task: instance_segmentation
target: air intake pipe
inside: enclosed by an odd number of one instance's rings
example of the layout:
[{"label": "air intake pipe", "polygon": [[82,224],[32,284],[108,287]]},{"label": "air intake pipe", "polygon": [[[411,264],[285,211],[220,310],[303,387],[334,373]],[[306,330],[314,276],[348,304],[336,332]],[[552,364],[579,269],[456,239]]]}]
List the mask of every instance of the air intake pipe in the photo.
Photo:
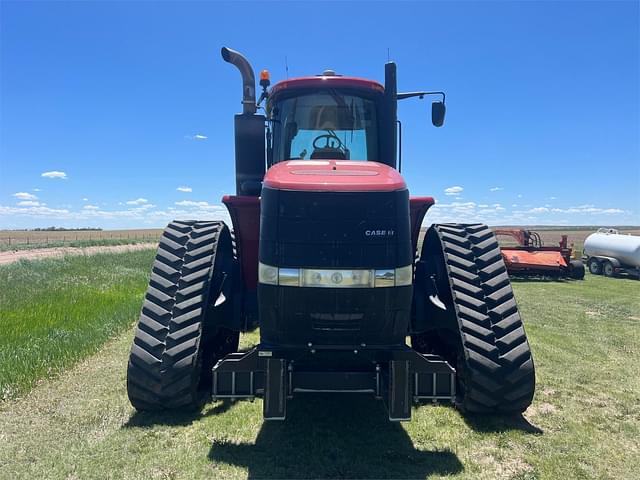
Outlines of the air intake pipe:
[{"label": "air intake pipe", "polygon": [[239,71],[242,77],[243,83],[243,98],[242,102],[243,106],[243,114],[248,115],[256,114],[255,75],[253,69],[248,61],[241,53],[225,47],[222,47],[221,52],[222,57],[225,61],[234,65]]}]

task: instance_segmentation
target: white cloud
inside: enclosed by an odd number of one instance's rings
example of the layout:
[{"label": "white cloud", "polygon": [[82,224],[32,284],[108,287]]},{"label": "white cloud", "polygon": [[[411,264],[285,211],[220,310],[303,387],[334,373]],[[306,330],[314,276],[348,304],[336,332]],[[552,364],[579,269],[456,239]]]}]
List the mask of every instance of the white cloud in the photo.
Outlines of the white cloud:
[{"label": "white cloud", "polygon": [[552,196],[548,198],[550,199],[548,200],[556,200],[557,198],[558,197]]},{"label": "white cloud", "polygon": [[206,140],[209,138],[205,135],[201,134],[196,134],[185,137],[189,139],[199,141]]},{"label": "white cloud", "polygon": [[89,210],[99,210],[99,207],[94,205],[86,205],[82,207],[84,208],[82,209]]},{"label": "white cloud", "polygon": [[518,198],[522,198],[522,194],[518,194],[517,197]]},{"label": "white cloud", "polygon": [[176,202],[175,201],[175,205],[182,206],[209,206],[209,203],[205,201],[198,201],[185,200]]},{"label": "white cloud", "polygon": [[183,207],[196,207],[200,209],[207,210],[223,210],[223,206],[210,204],[205,201],[196,201],[184,200],[182,201],[175,202],[175,206],[176,205]]},{"label": "white cloud", "polygon": [[149,202],[148,201],[148,200],[144,198],[137,198],[139,199],[131,200],[126,202],[127,205],[141,205]]},{"label": "white cloud", "polygon": [[459,209],[466,210],[473,209],[477,206],[475,202],[453,202],[449,204],[437,204],[436,206],[440,208],[444,208]]},{"label": "white cloud", "polygon": [[88,202],[88,198],[84,197],[83,199],[82,197],[82,201],[86,202],[87,200]]},{"label": "white cloud", "polygon": [[40,202],[31,200],[27,200],[25,201],[21,201],[17,203],[17,205],[22,206],[39,206],[41,205]]},{"label": "white cloud", "polygon": [[[589,215],[593,216],[596,215],[617,215],[624,214],[631,215],[632,212],[618,208],[608,208],[596,207],[590,204],[587,204],[574,207],[564,208],[536,207],[523,211],[513,211],[517,214],[541,214],[543,213],[558,214]],[[579,220],[572,220],[575,222],[579,222]]]},{"label": "white cloud", "polygon": [[18,192],[13,194],[13,196],[21,200],[36,200],[38,197],[35,195],[25,192]]},{"label": "white cloud", "polygon": [[192,192],[192,188],[187,186],[181,186],[177,188],[177,191],[184,192]]},{"label": "white cloud", "polygon": [[43,191],[39,188],[36,188],[32,189],[33,191],[38,192]]},{"label": "white cloud", "polygon": [[495,186],[497,187],[493,187],[489,189],[492,192],[504,190],[503,189],[502,187]]},{"label": "white cloud", "polygon": [[133,207],[135,208],[130,208],[129,211],[141,211],[150,210],[156,207],[156,205],[148,203],[139,206]]},{"label": "white cloud", "polygon": [[67,179],[67,176],[65,172],[59,171],[49,171],[47,172],[43,172],[40,176],[47,178],[54,178]]},{"label": "white cloud", "polygon": [[0,205],[0,216],[5,216],[22,215],[40,217],[51,217],[60,218],[71,213],[66,209],[54,209],[40,205],[41,206],[34,206],[26,208],[12,207],[7,207]]},{"label": "white cloud", "polygon": [[453,186],[445,189],[444,191],[446,195],[456,195],[461,193],[464,189],[463,187],[459,186]]}]

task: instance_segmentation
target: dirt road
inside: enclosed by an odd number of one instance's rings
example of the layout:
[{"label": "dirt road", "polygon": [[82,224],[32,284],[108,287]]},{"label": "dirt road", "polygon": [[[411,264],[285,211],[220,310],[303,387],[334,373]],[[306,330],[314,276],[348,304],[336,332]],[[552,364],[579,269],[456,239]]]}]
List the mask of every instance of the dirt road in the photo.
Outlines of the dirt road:
[{"label": "dirt road", "polygon": [[106,252],[113,253],[156,248],[158,243],[139,243],[137,244],[108,246],[74,247],[61,247],[27,250],[5,251],[0,253],[0,265],[12,263],[22,259],[29,260],[35,260],[50,257],[61,257],[67,255],[88,255]]}]

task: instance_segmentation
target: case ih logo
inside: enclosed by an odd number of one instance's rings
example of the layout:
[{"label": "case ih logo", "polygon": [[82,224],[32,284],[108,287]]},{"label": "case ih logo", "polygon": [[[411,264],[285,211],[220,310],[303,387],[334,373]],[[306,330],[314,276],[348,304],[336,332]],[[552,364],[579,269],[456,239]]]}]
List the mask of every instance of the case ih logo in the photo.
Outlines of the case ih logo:
[{"label": "case ih logo", "polygon": [[380,237],[391,236],[395,235],[395,231],[393,230],[365,230],[365,236],[370,237]]}]

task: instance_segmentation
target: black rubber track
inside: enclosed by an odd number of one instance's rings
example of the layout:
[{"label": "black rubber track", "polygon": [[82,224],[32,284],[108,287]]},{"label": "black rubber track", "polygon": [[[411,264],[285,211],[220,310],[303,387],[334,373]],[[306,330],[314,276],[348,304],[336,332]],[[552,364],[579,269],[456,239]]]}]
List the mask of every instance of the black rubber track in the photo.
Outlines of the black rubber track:
[{"label": "black rubber track", "polygon": [[207,397],[210,381],[205,366],[212,364],[212,357],[224,354],[237,349],[238,333],[216,328],[208,302],[215,302],[224,281],[224,265],[233,261],[229,229],[221,222],[174,221],[167,226],[161,237],[130,355],[127,374],[127,387],[130,402],[137,410],[187,409],[200,407]]},{"label": "black rubber track", "polygon": [[533,360],[509,279],[495,235],[487,226],[480,224],[443,224],[431,226],[426,235],[423,256],[432,255],[431,265],[439,265],[432,274],[438,275],[442,296],[451,314],[448,329],[448,336],[453,339],[453,355],[457,364],[460,393],[457,405],[463,410],[470,412],[522,412],[531,404],[535,388],[535,376]]}]

